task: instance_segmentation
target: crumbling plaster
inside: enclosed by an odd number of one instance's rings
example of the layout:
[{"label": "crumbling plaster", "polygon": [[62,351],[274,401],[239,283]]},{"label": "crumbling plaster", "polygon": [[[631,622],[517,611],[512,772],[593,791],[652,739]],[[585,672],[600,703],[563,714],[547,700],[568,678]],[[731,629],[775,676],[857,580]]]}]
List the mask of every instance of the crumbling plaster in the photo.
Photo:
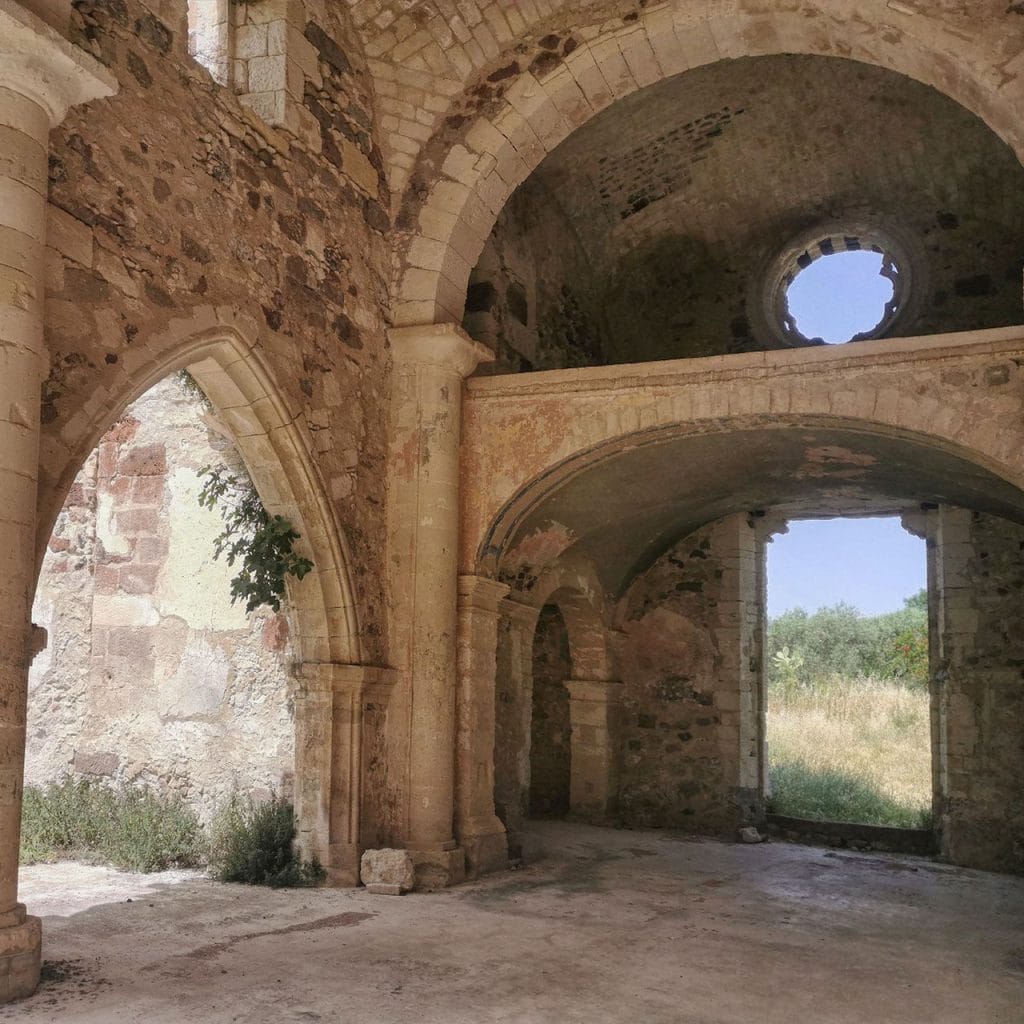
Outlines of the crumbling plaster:
[{"label": "crumbling plaster", "polygon": [[[467,393],[462,463],[464,503],[460,558],[466,570],[528,572],[516,557],[523,545],[536,545],[549,559],[580,542],[584,530],[606,546],[598,561],[636,535],[672,543],[668,530],[683,532],[728,513],[740,490],[751,509],[816,498],[820,512],[865,507],[862,497],[884,495],[895,508],[935,490],[933,499],[970,506],[996,501],[990,510],[1000,515],[1021,516],[1019,489],[1024,479],[1014,415],[1023,402],[1017,361],[1022,351],[1018,329],[1000,330],[930,338],[868,341],[851,348],[827,347],[501,377],[470,380]],[[745,449],[735,441],[762,428],[783,445],[789,429],[799,434],[792,470],[773,480],[771,460],[740,468],[727,481],[710,449],[696,462],[686,459],[686,438],[720,437],[723,460],[741,460]],[[643,453],[675,439],[683,446],[671,465],[692,464],[689,473],[666,473],[656,454],[638,478],[602,478],[601,473],[640,466]],[[610,584],[619,587],[629,578],[628,549],[621,549]],[[644,524],[640,533],[621,530],[622,514]],[[704,467],[714,478],[714,491],[703,490],[697,477]],[[536,543],[554,530],[562,546]],[[559,508],[561,497],[575,489],[572,508]]]}]

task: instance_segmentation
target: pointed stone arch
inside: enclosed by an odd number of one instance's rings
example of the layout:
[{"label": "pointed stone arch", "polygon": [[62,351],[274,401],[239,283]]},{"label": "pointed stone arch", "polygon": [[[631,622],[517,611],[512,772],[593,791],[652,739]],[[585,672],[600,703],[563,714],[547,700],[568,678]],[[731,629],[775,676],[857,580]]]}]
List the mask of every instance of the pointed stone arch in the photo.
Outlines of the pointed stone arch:
[{"label": "pointed stone arch", "polygon": [[96,403],[71,420],[62,433],[75,439],[55,487],[46,492],[40,512],[36,559],[39,563],[57,514],[79,468],[107,430],[128,405],[169,374],[187,368],[228,428],[268,512],[288,517],[302,536],[298,547],[315,565],[303,581],[289,580],[288,593],[298,649],[302,662],[356,664],[363,662],[358,616],[350,574],[351,557],[319,472],[297,426],[298,411],[290,409],[257,345],[250,340],[245,321],[217,309],[172,322],[152,346],[153,354],[124,377],[116,390],[104,393]]},{"label": "pointed stone arch", "polygon": [[254,338],[259,337],[253,321],[230,307],[200,307],[187,317],[176,319],[141,348],[137,362],[125,368],[115,387],[98,391],[41,451],[41,467],[59,467],[49,478],[57,482],[40,492],[37,545],[37,574],[55,518],[81,465],[126,407],[167,375],[186,368],[208,398],[233,439],[268,513],[288,518],[301,536],[296,548],[313,562],[313,568],[302,580],[288,579],[286,608],[299,664],[295,666],[296,789],[295,800],[299,842],[306,855],[319,858],[333,884],[357,884],[360,853],[367,836],[372,846],[379,824],[372,810],[364,814],[364,803],[372,807],[379,794],[364,792],[364,710],[372,704],[378,717],[385,716],[394,676],[390,669],[366,666],[347,544],[319,471],[300,429],[300,411],[291,407]]}]

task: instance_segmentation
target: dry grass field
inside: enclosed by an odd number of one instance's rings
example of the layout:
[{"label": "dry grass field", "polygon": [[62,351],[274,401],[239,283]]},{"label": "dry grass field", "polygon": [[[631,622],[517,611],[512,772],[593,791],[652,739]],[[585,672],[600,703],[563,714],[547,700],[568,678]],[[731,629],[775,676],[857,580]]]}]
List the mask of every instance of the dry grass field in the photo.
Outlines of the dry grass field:
[{"label": "dry grass field", "polygon": [[773,811],[806,818],[919,828],[929,822],[932,790],[928,691],[921,687],[910,688],[888,679],[837,679],[809,688],[774,686],[769,689],[767,728]]}]

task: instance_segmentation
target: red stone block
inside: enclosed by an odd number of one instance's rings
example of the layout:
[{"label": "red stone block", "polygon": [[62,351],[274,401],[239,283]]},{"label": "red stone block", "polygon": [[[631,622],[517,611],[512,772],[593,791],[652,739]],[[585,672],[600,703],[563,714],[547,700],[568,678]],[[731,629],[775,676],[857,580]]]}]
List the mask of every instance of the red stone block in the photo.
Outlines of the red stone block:
[{"label": "red stone block", "polygon": [[289,628],[286,616],[282,615],[275,615],[264,622],[262,633],[263,644],[266,649],[272,651],[282,651],[286,646],[289,634]]},{"label": "red stone block", "polygon": [[163,498],[166,478],[162,475],[154,475],[152,476],[137,476],[131,479],[131,495],[133,503],[138,505],[153,506],[160,505]]},{"label": "red stone block", "polygon": [[133,565],[119,569],[119,586],[121,591],[132,594],[150,594],[154,592],[159,572],[159,565]]},{"label": "red stone block", "polygon": [[160,443],[133,448],[122,454],[118,467],[119,473],[130,476],[149,476],[166,474],[167,465],[165,448]]}]

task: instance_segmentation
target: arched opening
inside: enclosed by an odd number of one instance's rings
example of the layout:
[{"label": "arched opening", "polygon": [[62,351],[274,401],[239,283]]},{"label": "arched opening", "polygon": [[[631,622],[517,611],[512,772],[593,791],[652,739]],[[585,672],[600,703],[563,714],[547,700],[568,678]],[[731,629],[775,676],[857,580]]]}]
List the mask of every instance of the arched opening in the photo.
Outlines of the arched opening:
[{"label": "arched opening", "polygon": [[[93,411],[92,428],[81,430],[82,442],[62,475],[63,486],[49,493],[76,496],[71,473],[88,462],[91,446],[99,444],[108,457],[117,468],[116,448],[139,429],[123,418],[125,409],[181,370],[187,370],[193,397],[205,407],[185,425],[206,435],[208,444],[236,450],[235,465],[244,466],[268,515],[286,518],[300,535],[295,551],[314,565],[301,580],[289,576],[283,613],[256,623],[234,622],[238,610],[226,612],[234,635],[213,642],[194,633],[186,616],[141,609],[143,625],[156,627],[166,617],[171,633],[199,643],[200,665],[189,671],[190,656],[176,660],[183,700],[167,705],[170,689],[160,691],[154,720],[165,734],[174,730],[176,718],[186,719],[178,728],[194,742],[202,739],[198,718],[220,715],[224,701],[237,713],[243,676],[252,680],[253,659],[272,662],[274,671],[261,677],[267,691],[255,702],[275,722],[244,726],[235,759],[225,757],[216,771],[225,784],[194,787],[212,792],[225,788],[229,775],[240,775],[240,791],[294,788],[299,847],[306,856],[319,858],[333,881],[351,884],[357,877],[360,845],[375,834],[362,815],[363,800],[373,807],[383,783],[381,762],[365,782],[361,703],[338,719],[332,705],[358,699],[366,675],[360,666],[360,642],[343,538],[300,434],[262,361],[239,332],[228,324],[178,338],[168,358],[141,367],[119,396]],[[186,560],[175,571],[164,573],[152,562],[143,574],[98,567],[114,593],[102,596],[108,605],[159,605],[171,599],[210,625],[210,609],[189,592],[189,575],[204,558],[189,534],[202,519],[197,512],[166,545]],[[126,502],[145,495],[155,507],[115,509],[113,498],[96,511],[99,534],[110,520],[143,532],[138,536],[109,540],[123,557],[161,555],[159,498],[177,490],[173,483],[133,483],[122,471],[109,480]],[[117,639],[142,644],[133,655],[126,647],[123,668],[130,676],[130,660],[144,647],[155,666],[174,663],[173,642],[154,636],[148,645],[126,634]],[[257,751],[276,746],[275,773],[260,784],[244,771],[246,745]],[[131,760],[120,756],[86,763],[117,774]],[[183,495],[195,488],[195,465],[175,475]],[[245,672],[237,672],[227,648],[250,648]],[[152,466],[160,462],[155,446],[162,446],[164,469],[169,461],[164,443],[173,430],[154,439]],[[372,716],[369,747],[379,742],[380,716]],[[203,671],[208,668],[221,683],[202,691]],[[154,594],[129,592],[142,586],[135,576],[153,581]],[[180,792],[190,788],[180,764],[174,781]],[[134,626],[131,617],[109,623],[114,629]],[[265,699],[270,691],[283,700],[277,704]],[[129,469],[134,454],[126,450]],[[206,754],[213,765],[216,750]]]},{"label": "arched opening", "polygon": [[74,449],[42,453],[46,469],[49,457],[54,457],[56,483],[48,488],[41,509],[37,559],[41,563],[48,536],[76,474],[109,427],[130,403],[171,374],[186,368],[225,425],[269,514],[280,514],[295,524],[302,537],[299,549],[307,553],[315,568],[302,579],[289,583],[289,598],[294,617],[292,636],[302,663],[360,664],[362,660],[360,633],[350,576],[351,556],[319,473],[296,422],[297,417],[273,382],[273,376],[250,341],[230,322],[213,327],[185,321],[174,324],[162,342],[163,357],[142,364],[115,394],[102,394],[103,401],[90,406],[87,424],[76,423]]},{"label": "arched opening", "polygon": [[164,379],[131,404],[107,431],[76,477],[49,541],[37,587],[33,621],[47,630],[49,641],[30,669],[26,782],[40,788],[68,777],[123,789],[144,788],[161,797],[179,800],[206,825],[234,794],[244,800],[276,794],[294,800],[295,663],[286,606],[278,612],[264,604],[251,614],[231,598],[232,567],[215,556],[215,540],[224,527],[221,513],[198,503],[206,470],[248,480],[247,471],[225,425],[184,370]]},{"label": "arched opening", "polygon": [[[420,167],[398,172],[397,180],[417,182],[404,196],[404,219],[413,223],[424,197],[423,180],[435,182],[419,217],[419,233],[407,250],[407,267],[396,303],[396,323],[460,321],[464,310],[465,282],[493,224],[494,215],[542,159],[593,118],[658,87],[675,76],[689,77],[716,64],[788,55],[828,58],[840,53],[868,70],[892,69],[917,84],[945,93],[1018,153],[1024,152],[1013,109],[1018,101],[1015,90],[987,90],[974,69],[987,65],[984,36],[954,28],[940,17],[898,17],[899,29],[884,33],[865,30],[884,9],[850,18],[830,6],[812,5],[798,14],[788,10],[747,12],[716,0],[691,11],[645,11],[625,35],[606,24],[545,36],[537,54],[524,49],[495,79],[480,83],[476,91],[506,96],[495,111],[474,116],[475,105],[460,96],[451,101],[449,127],[463,127],[455,134],[448,130],[427,146]],[[652,188],[626,189],[627,208],[645,209],[664,184],[657,175]],[[818,173],[816,154],[831,141],[818,136],[801,176],[812,180]],[[805,99],[800,120],[819,105],[805,100],[817,95],[827,79],[826,71],[799,98]],[[719,104],[699,111],[702,129],[723,111]],[[439,177],[438,142],[448,148],[454,144],[452,156]],[[635,119],[620,135],[627,144],[643,121]],[[872,127],[894,119],[892,107],[882,119],[865,119]],[[673,126],[654,121],[656,136]],[[845,121],[836,132],[841,135],[854,124]],[[784,193],[792,183],[787,179],[780,182]]]},{"label": "arched opening", "polygon": [[582,821],[604,821],[608,815],[609,732],[602,725],[601,703],[615,683],[609,682],[610,661],[601,587],[591,566],[584,561],[569,559],[554,571],[514,591],[503,604],[498,630],[495,684],[494,807],[507,832],[511,856],[520,857],[529,818],[566,818]]},{"label": "arched opening", "polygon": [[[1009,595],[1021,566],[1018,545],[1024,513],[1023,494],[970,458],[928,440],[836,423],[809,428],[793,425],[669,437],[667,432],[636,435],[585,453],[571,472],[546,471],[507,507],[505,524],[492,531],[480,554],[495,559],[498,574],[523,586],[557,573],[566,560],[595,565],[600,586],[614,604],[615,657],[609,678],[621,679],[611,726],[616,762],[611,774],[616,821],[633,827],[668,827],[731,836],[741,824],[765,828],[769,777],[766,755],[766,605],[765,544],[790,519],[902,514],[913,534],[927,538],[930,670],[925,713],[932,731],[929,794],[944,851],[961,850],[962,864],[1011,863],[1000,830],[991,827],[981,841],[976,829],[989,797],[1009,798],[1015,784],[1011,773],[993,772],[961,748],[953,753],[952,737],[972,728],[972,714],[942,683],[956,662],[954,691],[990,677],[974,665],[1010,656],[978,637],[961,650],[964,606],[983,608],[997,590]],[[956,796],[953,762],[975,778],[969,799]],[[957,582],[968,563],[980,572],[962,592]],[[986,543],[1004,559],[994,576],[980,567],[993,565]],[[872,843],[900,842],[875,836]]]},{"label": "arched opening", "polygon": [[[979,119],[946,96],[902,74],[850,60],[789,54],[717,61],[641,88],[595,113],[542,158],[504,204],[469,277],[463,327],[498,353],[494,370],[511,372],[713,356],[882,337],[925,335],[1010,325],[1020,321],[1018,250],[1024,242],[1024,171],[1012,150]],[[990,191],[976,188],[982,179],[1006,183]]]},{"label": "arched opening", "polygon": [[572,676],[568,628],[557,605],[549,603],[540,610],[534,635],[532,657],[532,686],[530,744],[530,781],[528,811],[530,817],[545,818],[564,818],[569,812],[571,803],[572,741],[569,692],[566,683]]}]

